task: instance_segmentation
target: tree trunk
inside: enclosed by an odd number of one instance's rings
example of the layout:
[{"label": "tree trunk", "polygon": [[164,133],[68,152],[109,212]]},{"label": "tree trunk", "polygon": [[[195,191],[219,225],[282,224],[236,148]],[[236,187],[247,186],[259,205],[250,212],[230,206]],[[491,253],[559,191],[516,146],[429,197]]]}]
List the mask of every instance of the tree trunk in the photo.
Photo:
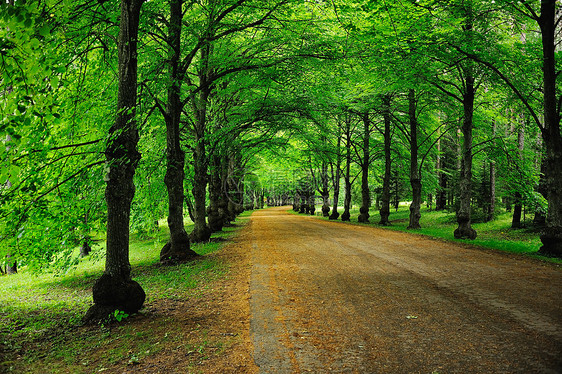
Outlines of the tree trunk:
[{"label": "tree trunk", "polygon": [[207,211],[209,227],[212,232],[222,231],[222,228],[224,224],[224,212],[221,212],[222,204],[224,197],[222,189],[222,182],[221,180],[222,168],[220,163],[221,159],[218,155],[212,155],[212,167],[210,171],[209,192],[209,206]]},{"label": "tree trunk", "polygon": [[391,121],[390,110],[390,96],[386,95],[383,99],[384,134],[385,171],[383,181],[383,189],[381,199],[381,207],[379,212],[381,218],[379,224],[384,225],[390,225],[389,219],[390,211],[390,200],[391,198],[390,193],[391,171],[391,142],[390,125]]},{"label": "tree trunk", "polygon": [[489,199],[488,208],[486,216],[486,222],[492,221],[494,219],[495,213],[496,188],[496,180],[495,161],[490,161],[489,166]]},{"label": "tree trunk", "polygon": [[335,168],[335,172],[332,168],[332,174],[334,177],[334,197],[332,203],[333,204],[332,209],[332,213],[328,218],[332,220],[339,218],[340,214],[338,211],[338,207],[340,191],[340,168],[341,164],[340,157],[340,153],[339,149],[341,140],[338,137],[338,153]]},{"label": "tree trunk", "polygon": [[194,130],[195,144],[193,154],[194,176],[194,181],[192,191],[194,202],[194,228],[190,235],[191,242],[203,242],[208,240],[212,234],[206,222],[206,192],[208,180],[208,157],[206,153],[206,142],[207,110],[208,100],[210,93],[210,83],[208,77],[208,68],[211,46],[207,44],[202,47],[200,52],[201,58],[201,66],[198,74],[200,91],[198,95],[191,98],[194,115]]},{"label": "tree trunk", "polygon": [[344,211],[341,218],[342,221],[350,221],[351,197],[351,181],[350,177],[351,159],[351,119],[349,118],[349,114],[347,114],[346,123],[346,171],[344,177],[345,186],[344,207]]},{"label": "tree trunk", "polygon": [[418,139],[417,141],[418,123],[416,113],[416,106],[415,93],[414,89],[410,89],[408,97],[409,105],[410,142],[410,181],[412,189],[412,194],[413,198],[410,207],[409,224],[408,229],[420,229],[421,208],[422,198],[422,188],[421,177],[418,165]]},{"label": "tree trunk", "polygon": [[308,209],[308,201],[307,191],[303,188],[300,192],[300,209],[299,213],[307,213]]},{"label": "tree trunk", "polygon": [[322,206],[322,213],[323,217],[329,217],[330,213],[329,199],[328,174],[328,166],[326,162],[323,162],[322,167],[322,188],[321,193],[323,205]]},{"label": "tree trunk", "polygon": [[315,213],[315,184],[314,177],[312,177],[308,184],[307,182],[306,189],[306,213],[312,215],[316,214]]},{"label": "tree trunk", "polygon": [[107,205],[107,237],[105,273],[97,280],[93,287],[93,296],[94,304],[88,311],[85,317],[86,321],[102,320],[117,309],[129,313],[137,312],[143,305],[145,298],[145,292],[137,282],[131,280],[131,267],[129,261],[129,227],[131,202],[134,196],[135,188],[133,181],[135,170],[141,156],[137,149],[139,136],[135,115],[137,96],[137,42],[140,11],[143,0],[121,0],[120,15],[120,25],[118,41],[118,55],[119,61],[117,114],[114,125],[109,129],[109,138],[105,154],[109,171],[106,177],[107,184],[105,194]]},{"label": "tree trunk", "polygon": [[166,129],[166,145],[167,167],[164,180],[167,188],[168,196],[168,224],[170,235],[168,242],[160,251],[160,261],[164,263],[174,263],[188,260],[198,256],[190,247],[189,236],[185,230],[183,213],[184,197],[184,174],[185,154],[180,145],[180,123],[182,107],[180,95],[182,80],[179,67],[181,51],[182,4],[183,0],[170,0],[169,49],[169,74],[168,99],[165,117]]},{"label": "tree trunk", "polygon": [[81,258],[85,257],[89,255],[91,251],[90,240],[89,238],[85,238],[80,249],[79,255]]},{"label": "tree trunk", "polygon": [[[496,188],[496,176],[495,161],[491,160],[489,164],[490,169],[489,176],[489,194],[490,202],[489,200],[488,210],[486,218],[486,222],[492,221],[494,219],[495,213]],[[495,138],[497,126],[495,120],[493,120],[493,135]]]},{"label": "tree trunk", "polygon": [[466,72],[465,77],[466,91],[463,95],[463,103],[464,115],[462,129],[463,140],[462,145],[462,155],[460,173],[459,188],[460,192],[459,199],[459,207],[457,211],[457,217],[458,227],[454,232],[454,237],[458,239],[475,239],[477,235],[476,231],[471,226],[471,210],[472,188],[472,135],[473,123],[474,101],[475,95],[474,78],[471,72]]},{"label": "tree trunk", "polygon": [[6,254],[6,274],[9,275],[16,274],[17,272],[17,261],[15,260],[10,260],[11,256],[9,253],[7,256]]},{"label": "tree trunk", "polygon": [[392,173],[391,176],[392,174],[391,184],[394,183],[394,191],[393,189],[394,194],[393,205],[395,209],[396,213],[398,211],[400,200],[400,177],[399,172],[396,168]]},{"label": "tree trunk", "polygon": [[187,206],[189,218],[193,222],[195,221],[194,210],[193,202],[191,197],[188,193],[186,196],[185,194],[185,201]]},{"label": "tree trunk", "polygon": [[230,181],[231,181],[231,157],[227,155],[223,155],[223,158],[221,162],[221,186],[222,190],[221,193],[222,197],[219,201],[219,213],[221,216],[223,224],[223,227],[228,227],[232,226],[231,221],[235,220],[236,217],[234,213],[231,214],[230,208],[232,201]]},{"label": "tree trunk", "polygon": [[437,143],[437,161],[436,166],[438,174],[437,176],[438,182],[438,188],[435,201],[436,205],[435,210],[440,211],[445,209],[447,205],[447,192],[446,194],[447,186],[447,177],[443,170],[445,164],[444,162],[444,158],[441,154],[441,139],[439,139]]},{"label": "tree trunk", "polygon": [[362,205],[360,209],[360,214],[358,218],[358,222],[368,223],[370,215],[369,210],[371,204],[370,197],[370,193],[368,181],[369,164],[370,156],[370,125],[371,125],[368,112],[362,115],[364,127],[363,148],[363,158],[361,163],[362,175],[362,181],[361,185],[362,195]]},{"label": "tree trunk", "polygon": [[[300,210],[300,197],[297,190],[295,190],[295,193],[293,199],[293,209],[295,212],[299,212]],[[268,198],[268,206],[270,202],[269,199],[271,198]]]},{"label": "tree trunk", "polygon": [[542,246],[538,252],[544,255],[562,258],[562,136],[560,132],[560,118],[557,105],[555,46],[555,22],[556,0],[541,0],[541,16],[539,22],[542,35],[543,54],[544,114],[545,123],[542,134],[546,149],[546,164],[545,185],[547,192],[548,209],[546,221],[547,225],[541,236]]},{"label": "tree trunk", "polygon": [[205,145],[205,140],[202,136],[197,138],[193,156],[194,166],[194,181],[192,191],[194,202],[194,228],[190,235],[191,242],[203,242],[209,240],[211,232],[206,222],[206,191],[208,179],[207,174],[207,165]]},{"label": "tree trunk", "polygon": [[341,149],[340,151],[341,143],[341,137],[339,132],[338,134],[336,150],[337,152],[336,160],[335,171],[332,165],[333,187],[334,187],[333,192],[333,206],[331,215],[329,217],[330,220],[337,220],[339,217],[338,207],[339,199],[340,188],[341,158]]},{"label": "tree trunk", "polygon": [[[521,226],[522,202],[522,194],[518,189],[515,193],[514,209],[513,210],[512,223],[511,227],[515,229],[520,228]],[[524,139],[525,123],[526,122],[522,121],[518,133],[518,158],[520,162],[522,159],[522,154],[524,147]],[[519,189],[521,186],[515,186]]]},{"label": "tree trunk", "polygon": [[[548,195],[545,186],[544,176],[546,173],[546,165],[545,160],[541,160],[541,164],[540,168],[541,172],[537,191],[547,200]],[[534,226],[546,226],[546,216],[544,211],[541,206],[538,206],[535,211],[533,222]]]},{"label": "tree trunk", "polygon": [[521,228],[522,205],[521,200],[522,200],[522,196],[520,192],[516,191],[514,195],[515,201],[515,203],[513,208],[513,212],[511,228],[516,229]]}]

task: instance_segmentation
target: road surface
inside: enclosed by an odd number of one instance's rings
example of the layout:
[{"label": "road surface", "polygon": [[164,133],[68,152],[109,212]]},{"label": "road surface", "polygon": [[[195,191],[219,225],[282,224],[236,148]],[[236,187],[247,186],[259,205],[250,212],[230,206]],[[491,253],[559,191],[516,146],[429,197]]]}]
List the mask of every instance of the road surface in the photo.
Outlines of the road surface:
[{"label": "road surface", "polygon": [[248,234],[252,263],[250,282],[250,331],[254,348],[254,360],[262,373],[562,373],[562,271],[560,266],[518,256],[477,249],[376,228],[325,221],[314,217],[292,214],[285,207],[257,211],[252,215]]}]

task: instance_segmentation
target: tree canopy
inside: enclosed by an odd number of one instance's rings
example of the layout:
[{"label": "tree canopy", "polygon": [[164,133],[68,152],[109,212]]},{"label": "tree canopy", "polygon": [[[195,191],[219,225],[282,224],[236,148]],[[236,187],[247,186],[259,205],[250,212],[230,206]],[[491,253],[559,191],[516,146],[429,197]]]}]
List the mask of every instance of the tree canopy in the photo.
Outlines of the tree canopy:
[{"label": "tree canopy", "polygon": [[[9,1],[0,4],[0,130],[2,135],[0,182],[0,261],[11,266],[16,262],[38,271],[67,269],[79,260],[76,246],[92,246],[94,237],[107,234],[106,273],[130,281],[127,268],[128,228],[148,233],[159,219],[167,218],[171,237],[161,253],[162,263],[188,260],[198,255],[190,249],[190,242],[205,241],[243,210],[270,204],[292,204],[297,211],[314,213],[316,204],[322,204],[322,214],[338,220],[338,205],[345,207],[341,218],[348,221],[351,204],[361,205],[359,221],[367,222],[376,208],[384,225],[390,224],[390,205],[410,201],[410,229],[420,228],[421,203],[457,212],[456,238],[474,238],[477,234],[470,224],[475,219],[492,220],[500,202],[514,207],[514,228],[522,205],[531,210],[542,229],[542,254],[562,257],[562,136],[560,128],[562,59],[560,54],[562,8],[556,0],[413,0],[389,1],[211,0],[74,0]],[[194,223],[193,232],[187,233],[183,222],[189,217]]]}]

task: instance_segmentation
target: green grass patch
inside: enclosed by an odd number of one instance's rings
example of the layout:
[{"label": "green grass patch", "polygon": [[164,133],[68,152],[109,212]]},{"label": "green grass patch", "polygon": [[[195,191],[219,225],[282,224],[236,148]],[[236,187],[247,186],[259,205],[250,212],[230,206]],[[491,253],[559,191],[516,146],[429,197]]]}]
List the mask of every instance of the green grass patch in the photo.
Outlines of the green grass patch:
[{"label": "green grass patch", "polygon": [[[81,373],[91,373],[118,362],[131,360],[131,364],[143,357],[158,352],[160,341],[172,339],[174,335],[153,337],[124,323],[116,326],[92,328],[80,327],[82,318],[92,303],[91,287],[104,271],[104,261],[97,260],[95,255],[82,259],[77,267],[62,275],[46,274],[33,274],[22,267],[18,274],[0,277],[0,372],[37,372],[56,373],[60,372]],[[214,234],[210,242],[191,245],[192,249],[203,256],[191,263],[169,266],[159,265],[159,252],[168,239],[168,229],[162,228],[150,238],[145,235],[131,235],[130,260],[133,271],[133,279],[139,282],[147,294],[146,304],[163,299],[176,300],[199,296],[214,280],[227,274],[229,267],[212,256],[205,256],[219,250],[242,224]],[[101,357],[92,357],[93,352],[108,351]],[[105,251],[104,246],[100,244],[94,251]]]}]

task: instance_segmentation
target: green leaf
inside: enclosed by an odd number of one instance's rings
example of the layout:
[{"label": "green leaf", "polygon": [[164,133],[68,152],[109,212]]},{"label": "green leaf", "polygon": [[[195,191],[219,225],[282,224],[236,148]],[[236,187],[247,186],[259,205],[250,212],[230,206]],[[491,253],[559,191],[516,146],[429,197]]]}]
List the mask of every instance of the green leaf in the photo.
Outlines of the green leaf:
[{"label": "green leaf", "polygon": [[50,35],[50,27],[47,25],[43,25],[39,30],[39,34],[44,37],[46,37]]},{"label": "green leaf", "polygon": [[40,41],[36,38],[32,38],[29,43],[30,46],[34,49],[39,48],[40,46]]},{"label": "green leaf", "polygon": [[50,78],[50,84],[52,88],[57,88],[59,83],[59,77],[55,75]]}]

